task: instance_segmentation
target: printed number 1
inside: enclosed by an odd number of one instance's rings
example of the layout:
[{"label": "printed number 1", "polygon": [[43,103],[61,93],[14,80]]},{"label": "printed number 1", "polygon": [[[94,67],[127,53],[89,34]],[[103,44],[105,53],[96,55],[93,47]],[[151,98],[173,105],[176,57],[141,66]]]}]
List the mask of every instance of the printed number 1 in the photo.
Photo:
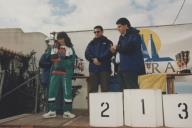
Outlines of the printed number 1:
[{"label": "printed number 1", "polygon": [[142,104],[142,114],[145,115],[145,108],[144,99],[141,100]]}]

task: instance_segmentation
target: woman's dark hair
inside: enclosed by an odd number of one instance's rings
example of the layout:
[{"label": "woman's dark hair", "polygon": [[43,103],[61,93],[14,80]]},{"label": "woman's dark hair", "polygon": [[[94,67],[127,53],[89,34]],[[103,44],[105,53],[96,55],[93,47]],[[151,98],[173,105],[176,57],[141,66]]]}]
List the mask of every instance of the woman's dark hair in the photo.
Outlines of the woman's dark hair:
[{"label": "woman's dark hair", "polygon": [[99,30],[103,31],[103,27],[100,25],[98,25],[93,28],[95,29],[101,29]]},{"label": "woman's dark hair", "polygon": [[73,45],[70,38],[69,37],[66,32],[61,32],[57,33],[57,39],[64,39],[65,43],[66,46],[69,47],[73,47]]}]

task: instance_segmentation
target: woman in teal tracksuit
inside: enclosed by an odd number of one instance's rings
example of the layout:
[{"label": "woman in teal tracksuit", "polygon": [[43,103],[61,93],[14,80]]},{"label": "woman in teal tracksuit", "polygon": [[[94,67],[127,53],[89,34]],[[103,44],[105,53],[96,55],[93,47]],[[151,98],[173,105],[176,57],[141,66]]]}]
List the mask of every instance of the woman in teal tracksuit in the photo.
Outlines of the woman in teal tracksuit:
[{"label": "woman in teal tracksuit", "polygon": [[63,95],[63,99],[64,103],[63,108],[64,111],[63,116],[65,118],[73,118],[76,116],[75,115],[71,113],[72,107],[72,79],[74,68],[75,56],[75,52],[73,48],[73,46],[70,39],[66,33],[64,32],[59,32],[57,35],[57,42],[59,45],[59,47],[56,54],[56,59],[55,57],[51,59],[53,63],[51,70],[51,78],[49,88],[48,108],[49,112],[43,115],[44,118],[49,118],[56,117],[56,98],[59,91],[59,86],[62,86]]}]

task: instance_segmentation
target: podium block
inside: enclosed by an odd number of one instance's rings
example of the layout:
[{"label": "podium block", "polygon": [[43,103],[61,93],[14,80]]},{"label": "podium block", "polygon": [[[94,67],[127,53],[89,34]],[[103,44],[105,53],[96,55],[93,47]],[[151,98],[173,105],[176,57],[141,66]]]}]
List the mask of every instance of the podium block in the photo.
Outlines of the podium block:
[{"label": "podium block", "polygon": [[187,128],[187,127],[191,128],[192,126],[192,94],[172,94],[168,95],[164,95],[163,97],[164,115],[165,126],[170,127],[180,127]]},{"label": "podium block", "polygon": [[123,126],[123,98],[122,100],[123,94],[120,92],[107,92],[105,93],[90,93],[89,96],[89,112],[90,122],[90,126],[97,127],[116,127]]},{"label": "podium block", "polygon": [[163,120],[162,101],[162,97],[161,90],[143,89],[127,89],[125,90],[124,91],[124,116],[125,124],[126,126],[137,127],[158,127],[163,126]]}]

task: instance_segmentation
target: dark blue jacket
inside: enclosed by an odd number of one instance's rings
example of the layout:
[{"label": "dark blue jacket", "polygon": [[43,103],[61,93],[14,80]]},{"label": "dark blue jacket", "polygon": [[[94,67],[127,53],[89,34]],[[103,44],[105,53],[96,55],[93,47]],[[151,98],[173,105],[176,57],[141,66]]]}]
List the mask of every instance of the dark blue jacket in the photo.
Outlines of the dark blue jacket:
[{"label": "dark blue jacket", "polygon": [[117,50],[120,54],[120,61],[119,68],[118,66],[119,71],[125,71],[133,73],[136,73],[138,75],[145,74],[145,69],[143,55],[141,49],[141,38],[139,34],[139,30],[137,30],[134,28],[130,27],[125,35],[121,35],[119,38],[118,47],[117,45]]},{"label": "dark blue jacket", "polygon": [[42,68],[42,74],[40,75],[40,79],[41,83],[44,87],[48,87],[50,78],[50,71],[52,64],[51,59],[50,61],[50,56],[48,52],[47,52],[43,53],[43,54],[40,59],[39,63],[39,67]]},{"label": "dark blue jacket", "polygon": [[[107,71],[111,72],[111,60],[112,54],[110,50],[110,48],[112,44],[112,42],[104,36],[103,36],[99,38],[94,38],[88,45],[85,52],[85,58],[90,62],[89,65],[89,72],[97,73],[98,72]],[[97,58],[101,63],[102,64],[98,66],[94,64],[92,60],[93,58]]]}]

